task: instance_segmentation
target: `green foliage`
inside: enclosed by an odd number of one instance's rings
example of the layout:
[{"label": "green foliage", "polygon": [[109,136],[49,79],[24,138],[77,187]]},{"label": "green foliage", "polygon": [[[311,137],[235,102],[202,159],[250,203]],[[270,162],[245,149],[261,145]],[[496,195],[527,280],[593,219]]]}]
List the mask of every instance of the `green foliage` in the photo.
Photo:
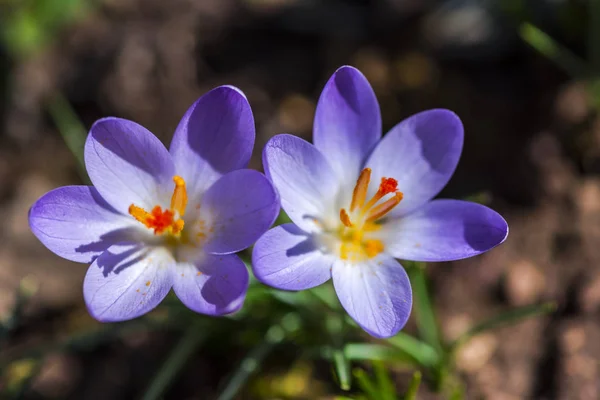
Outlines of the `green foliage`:
[{"label": "green foliage", "polygon": [[51,42],[58,31],[64,25],[72,22],[84,15],[92,4],[92,0],[5,0],[0,2],[0,35],[10,53],[17,57],[26,57],[35,53]]}]

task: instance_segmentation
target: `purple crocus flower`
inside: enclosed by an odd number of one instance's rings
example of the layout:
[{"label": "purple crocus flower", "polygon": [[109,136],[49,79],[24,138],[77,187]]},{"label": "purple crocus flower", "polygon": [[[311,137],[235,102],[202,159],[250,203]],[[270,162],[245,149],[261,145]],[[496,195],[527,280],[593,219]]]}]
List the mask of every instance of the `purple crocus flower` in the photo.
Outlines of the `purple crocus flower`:
[{"label": "purple crocus flower", "polygon": [[283,290],[303,290],[322,284],[331,278],[341,304],[348,313],[365,331],[376,337],[391,337],[403,328],[410,314],[412,299],[410,283],[406,273],[396,258],[417,261],[451,261],[478,255],[502,243],[508,235],[507,223],[498,213],[482,205],[460,200],[432,199],[449,181],[457,165],[463,145],[463,127],[458,117],[450,111],[438,109],[421,112],[401,122],[382,138],[380,110],[374,93],[365,77],[357,69],[345,66],[337,70],[325,86],[318,103],[314,124],[314,145],[294,136],[284,134],[273,137],[263,151],[263,162],[268,176],[278,190],[283,207],[293,222],[270,229],[256,244],[253,253],[253,267],[256,277],[263,283]]},{"label": "purple crocus flower", "polygon": [[219,315],[234,312],[242,306],[250,279],[245,265],[234,253],[250,246],[271,226],[279,211],[279,200],[276,192],[265,176],[256,171],[244,169],[249,162],[255,139],[254,121],[250,106],[242,92],[232,86],[221,86],[204,95],[191,106],[177,127],[169,150],[149,131],[134,122],[117,118],[102,118],[92,126],[85,145],[85,164],[93,186],[67,186],[56,189],[41,197],[30,209],[29,226],[41,242],[57,255],[76,262],[92,263],[84,279],[84,299],[91,315],[101,321],[121,321],[135,318],[155,308],[172,288],[186,306],[200,314]]}]

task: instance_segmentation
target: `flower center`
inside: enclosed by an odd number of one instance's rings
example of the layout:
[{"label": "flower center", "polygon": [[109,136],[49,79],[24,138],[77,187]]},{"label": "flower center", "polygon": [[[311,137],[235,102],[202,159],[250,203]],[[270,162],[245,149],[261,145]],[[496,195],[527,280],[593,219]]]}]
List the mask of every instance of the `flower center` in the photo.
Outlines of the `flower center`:
[{"label": "flower center", "polygon": [[[380,226],[377,222],[399,204],[403,197],[403,193],[397,190],[398,182],[392,178],[382,178],[377,192],[367,202],[366,198],[371,177],[371,168],[366,168],[361,172],[354,189],[349,211],[344,208],[340,209],[340,225],[337,233],[341,241],[340,250],[340,257],[345,260],[354,261],[362,261],[375,256],[384,251],[384,245],[379,239],[367,239],[368,234],[378,230]],[[389,194],[394,194],[385,201],[380,201]]]},{"label": "flower center", "polygon": [[143,224],[148,228],[154,230],[154,235],[160,235],[166,233],[178,238],[184,227],[184,220],[181,218],[184,216],[186,207],[188,201],[186,187],[184,179],[179,176],[174,176],[173,180],[175,184],[174,192],[171,198],[170,208],[163,210],[160,205],[156,205],[149,213],[141,207],[131,204],[128,211],[135,219]]}]

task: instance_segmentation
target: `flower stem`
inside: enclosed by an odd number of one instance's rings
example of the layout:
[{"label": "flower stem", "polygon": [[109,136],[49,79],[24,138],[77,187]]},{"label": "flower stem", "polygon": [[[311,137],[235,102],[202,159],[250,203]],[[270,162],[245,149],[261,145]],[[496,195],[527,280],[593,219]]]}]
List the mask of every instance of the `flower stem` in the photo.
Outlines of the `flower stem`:
[{"label": "flower stem", "polygon": [[159,399],[172,383],[178,374],[182,369],[190,358],[195,352],[206,336],[199,330],[197,325],[192,324],[185,332],[182,338],[173,349],[165,362],[156,374],[149,387],[143,396],[143,400],[154,400]]},{"label": "flower stem", "polygon": [[440,336],[439,329],[429,293],[424,269],[420,263],[412,263],[407,265],[407,269],[411,282],[413,288],[415,317],[420,334],[425,342],[432,346],[436,350],[438,354],[444,354],[443,344]]},{"label": "flower stem", "polygon": [[277,344],[281,343],[285,337],[285,331],[280,324],[275,324],[270,327],[266,333],[264,338],[257,346],[252,349],[240,364],[240,365],[228,381],[224,389],[219,396],[217,400],[229,400],[233,399],[241,388],[252,374],[257,371],[261,363]]},{"label": "flower stem", "polygon": [[48,111],[65,143],[76,159],[78,163],[78,172],[85,183],[91,183],[86,172],[84,160],[84,148],[87,131],[83,124],[66,98],[60,92],[56,92],[48,105]]},{"label": "flower stem", "polygon": [[509,310],[477,324],[470,329],[453,342],[450,346],[451,353],[459,347],[470,340],[472,337],[484,332],[504,326],[518,323],[526,319],[537,316],[551,313],[555,311],[557,307],[554,302],[546,302],[548,303],[537,304],[525,306]]}]

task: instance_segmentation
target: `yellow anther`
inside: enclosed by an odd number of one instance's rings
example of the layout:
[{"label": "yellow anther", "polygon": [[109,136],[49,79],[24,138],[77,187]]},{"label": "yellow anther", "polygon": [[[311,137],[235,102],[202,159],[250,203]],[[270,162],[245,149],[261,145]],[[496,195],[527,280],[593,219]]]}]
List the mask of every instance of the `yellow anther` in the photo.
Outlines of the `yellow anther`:
[{"label": "yellow anther", "polygon": [[340,211],[340,219],[343,224],[347,227],[349,228],[353,226],[353,225],[348,214],[345,209],[342,208]]},{"label": "yellow anther", "polygon": [[176,210],[179,214],[180,217],[184,216],[188,200],[186,186],[184,179],[179,176],[174,176],[173,180],[175,184],[175,188],[171,200],[171,204],[170,206],[171,210]]},{"label": "yellow anther", "polygon": [[147,227],[150,228],[152,224],[152,215],[142,208],[134,205],[135,204],[131,204],[129,207],[128,211],[130,215],[132,215],[135,219],[143,224]]},{"label": "yellow anther", "polygon": [[399,204],[403,197],[403,192],[396,192],[394,197],[376,206],[369,211],[367,215],[366,221],[369,222],[375,221],[383,217],[395,207]]},{"label": "yellow anther", "polygon": [[362,208],[365,202],[371,175],[371,168],[364,168],[361,172],[354,189],[350,209],[351,212],[358,208]]}]

